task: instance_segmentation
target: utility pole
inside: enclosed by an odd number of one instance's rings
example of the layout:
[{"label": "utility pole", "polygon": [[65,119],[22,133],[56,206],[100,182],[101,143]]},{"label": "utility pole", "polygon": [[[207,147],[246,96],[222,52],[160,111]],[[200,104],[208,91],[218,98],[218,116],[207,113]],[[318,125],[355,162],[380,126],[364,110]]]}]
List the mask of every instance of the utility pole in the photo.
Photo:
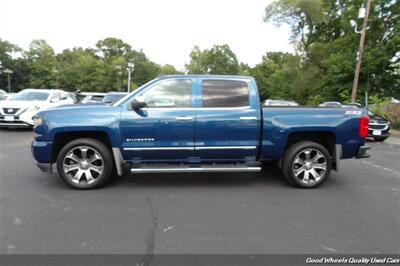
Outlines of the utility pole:
[{"label": "utility pole", "polygon": [[129,64],[128,62],[127,72],[128,70],[128,93],[130,93],[130,89],[131,77],[131,72],[133,71],[134,67],[134,63],[130,62]]},{"label": "utility pole", "polygon": [[56,78],[56,89],[59,89],[59,74],[58,76],[59,72],[57,69],[54,69],[53,72],[55,74]]},{"label": "utility pole", "polygon": [[7,69],[4,70],[3,73],[7,74],[8,78],[8,93],[12,92],[11,91],[11,84],[10,75],[13,74],[13,71],[7,68]]},{"label": "utility pole", "polygon": [[357,93],[359,81],[359,77],[361,66],[362,57],[363,53],[364,45],[365,38],[368,24],[368,19],[372,0],[367,0],[367,6],[366,4],[365,14],[362,27],[360,40],[357,59],[357,62],[355,70],[353,85],[352,89],[351,102],[355,102],[357,97]]},{"label": "utility pole", "polygon": [[121,83],[122,67],[118,65],[116,66],[115,67],[117,71],[117,90],[120,91],[121,91]]}]

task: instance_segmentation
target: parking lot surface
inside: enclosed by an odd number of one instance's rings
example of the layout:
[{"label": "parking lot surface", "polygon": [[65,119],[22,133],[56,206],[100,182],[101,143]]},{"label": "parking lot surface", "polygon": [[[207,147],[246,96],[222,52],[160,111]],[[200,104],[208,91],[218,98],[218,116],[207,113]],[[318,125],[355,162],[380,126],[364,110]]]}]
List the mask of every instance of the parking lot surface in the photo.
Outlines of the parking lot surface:
[{"label": "parking lot surface", "polygon": [[400,253],[400,147],[397,138],[384,143],[370,142],[372,158],[364,160],[343,160],[339,172],[333,172],[329,180],[321,188],[309,190],[291,188],[277,169],[269,166],[262,173],[210,174],[156,174],[128,175],[115,178],[103,188],[89,191],[72,190],[63,183],[56,174],[50,175],[41,172],[34,164],[30,151],[30,143],[34,134],[28,130],[0,130],[0,253],[72,253],[85,254],[92,253],[194,253],[198,254],[211,253],[252,253]]}]

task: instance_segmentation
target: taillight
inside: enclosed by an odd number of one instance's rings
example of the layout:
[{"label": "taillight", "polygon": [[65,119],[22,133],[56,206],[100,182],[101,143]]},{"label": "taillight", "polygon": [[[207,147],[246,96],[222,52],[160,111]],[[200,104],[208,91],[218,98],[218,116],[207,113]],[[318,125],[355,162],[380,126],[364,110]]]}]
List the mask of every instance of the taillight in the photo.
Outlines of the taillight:
[{"label": "taillight", "polygon": [[367,116],[362,116],[359,121],[359,136],[363,138],[366,138],[368,135],[369,117]]}]

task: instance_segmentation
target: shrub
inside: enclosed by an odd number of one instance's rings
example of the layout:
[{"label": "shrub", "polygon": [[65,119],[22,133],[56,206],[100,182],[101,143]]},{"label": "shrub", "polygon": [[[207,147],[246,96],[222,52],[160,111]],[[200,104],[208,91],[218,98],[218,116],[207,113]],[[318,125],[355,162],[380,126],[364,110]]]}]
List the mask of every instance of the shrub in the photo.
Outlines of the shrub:
[{"label": "shrub", "polygon": [[378,103],[374,104],[370,111],[372,111],[378,115],[383,117],[389,121],[390,121],[391,125],[392,128],[396,129],[400,129],[400,105],[399,103],[381,102],[382,103]]}]

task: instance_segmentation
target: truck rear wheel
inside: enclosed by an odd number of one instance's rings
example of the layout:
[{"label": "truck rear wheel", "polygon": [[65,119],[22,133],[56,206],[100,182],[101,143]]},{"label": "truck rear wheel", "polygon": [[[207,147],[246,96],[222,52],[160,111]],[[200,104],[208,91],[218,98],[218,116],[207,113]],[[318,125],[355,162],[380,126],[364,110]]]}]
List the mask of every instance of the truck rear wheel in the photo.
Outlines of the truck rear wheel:
[{"label": "truck rear wheel", "polygon": [[69,186],[78,189],[93,189],[102,185],[110,178],[113,168],[113,158],[108,148],[101,142],[94,139],[86,138],[81,138],[70,142],[62,148],[57,157],[57,169],[60,176]]},{"label": "truck rear wheel", "polygon": [[332,159],[327,149],[323,146],[317,143],[310,141],[301,141],[290,146],[286,152],[282,161],[282,171],[284,176],[294,186],[302,188],[313,188],[317,187],[326,181],[326,180],[330,174],[332,163]]}]

